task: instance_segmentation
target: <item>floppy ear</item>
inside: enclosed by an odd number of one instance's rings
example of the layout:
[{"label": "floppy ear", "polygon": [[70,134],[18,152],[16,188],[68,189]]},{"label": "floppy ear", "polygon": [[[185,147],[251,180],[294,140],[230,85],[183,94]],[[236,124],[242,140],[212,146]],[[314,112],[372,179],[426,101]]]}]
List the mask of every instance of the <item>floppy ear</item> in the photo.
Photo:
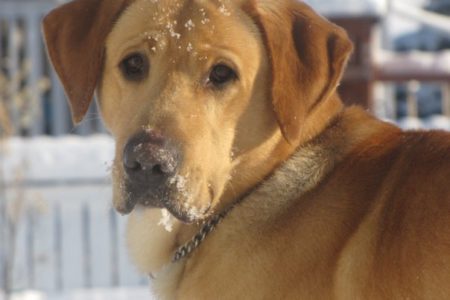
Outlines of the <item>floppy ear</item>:
[{"label": "floppy ear", "polygon": [[262,32],[270,58],[272,70],[272,101],[279,125],[285,138],[291,142],[299,138],[302,124],[310,111],[317,105],[327,100],[334,95],[353,47],[345,31],[317,14],[307,5],[296,0],[254,0],[248,2],[244,9],[256,22]]},{"label": "floppy ear", "polygon": [[80,122],[86,113],[92,100],[103,66],[104,46],[106,38],[120,14],[133,0],[76,0],[57,8],[48,14],[43,21],[43,30],[49,56],[57,73],[61,80],[70,103],[73,119],[76,123]]}]

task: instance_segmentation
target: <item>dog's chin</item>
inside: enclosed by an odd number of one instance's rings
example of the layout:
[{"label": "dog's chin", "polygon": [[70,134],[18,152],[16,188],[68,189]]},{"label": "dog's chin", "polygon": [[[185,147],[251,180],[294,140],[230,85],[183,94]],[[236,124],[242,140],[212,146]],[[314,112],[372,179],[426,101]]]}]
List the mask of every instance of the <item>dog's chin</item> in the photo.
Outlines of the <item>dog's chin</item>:
[{"label": "dog's chin", "polygon": [[187,205],[186,203],[175,201],[170,201],[165,203],[164,207],[169,211],[171,215],[180,221],[184,223],[189,224],[198,222],[202,221],[210,216],[210,206],[198,207],[191,205]]},{"label": "dog's chin", "polygon": [[161,209],[165,208],[173,217],[184,223],[189,224],[193,223],[200,222],[207,218],[211,215],[209,207],[203,208],[199,208],[176,203],[170,201],[163,205],[159,206],[149,205],[141,202],[136,204],[133,209],[127,209],[125,212],[122,206],[115,209],[122,214],[128,214],[132,212],[139,214],[149,209]]},{"label": "dog's chin", "polygon": [[184,223],[189,224],[199,222],[207,218],[211,215],[211,210],[209,204],[203,207],[199,207],[189,204],[185,202],[174,199],[164,199],[164,201],[151,201],[147,199],[131,200],[128,198],[123,198],[120,204],[115,206],[116,210],[123,215],[126,215],[132,212],[141,212],[148,209],[166,209],[174,217],[180,221]]}]

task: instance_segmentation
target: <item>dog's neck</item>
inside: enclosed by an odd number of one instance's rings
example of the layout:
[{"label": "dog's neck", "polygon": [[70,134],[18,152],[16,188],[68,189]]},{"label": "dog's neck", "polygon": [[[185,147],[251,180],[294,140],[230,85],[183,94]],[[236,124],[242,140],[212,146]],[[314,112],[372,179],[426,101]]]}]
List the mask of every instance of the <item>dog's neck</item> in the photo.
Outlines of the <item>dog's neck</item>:
[{"label": "dog's neck", "polygon": [[[240,159],[241,163],[237,166],[230,183],[224,193],[216,210],[216,215],[209,220],[217,220],[211,223],[216,224],[226,215],[225,211],[229,211],[233,206],[242,201],[264,181],[284,162],[293,156],[307,157],[311,156],[312,152],[310,144],[314,144],[315,139],[330,130],[325,129],[337,126],[339,117],[343,110],[343,105],[337,94],[326,101],[321,103],[312,110],[309,117],[305,120],[303,130],[296,141],[287,141],[282,135],[280,131],[274,134],[272,138],[259,148]],[[203,226],[184,226],[180,229],[177,242],[179,246],[177,252],[174,251],[174,255],[178,257],[185,257],[197,247],[206,236],[201,232],[211,231],[215,226],[211,227],[208,220]],[[252,165],[256,161],[260,161],[260,165]],[[259,156],[265,157],[263,159],[254,159]],[[318,144],[315,148],[321,148]],[[324,156],[329,153],[323,153]]]},{"label": "dog's neck", "polygon": [[292,156],[302,145],[306,145],[318,136],[322,134],[330,125],[342,112],[344,107],[338,95],[336,94],[329,99],[319,104],[312,109],[309,115],[304,121],[303,127],[296,140],[288,140],[284,137],[279,129],[273,134],[271,138],[257,148],[248,152],[239,158],[234,170],[227,188],[224,192],[216,211],[221,211],[234,203],[239,198],[247,193],[265,179],[284,162]]},{"label": "dog's neck", "polygon": [[[191,240],[178,248],[173,257],[172,262],[177,263],[184,258],[188,258],[202,243],[208,236],[234,208],[247,200],[247,198],[254,198],[253,193],[257,195],[277,192],[282,193],[279,195],[270,195],[283,200],[285,198],[290,199],[296,196],[303,194],[317,185],[321,180],[334,166],[336,162],[340,160],[342,153],[338,150],[343,148],[335,144],[342,142],[342,139],[336,139],[336,135],[340,133],[340,121],[338,116],[329,126],[331,129],[305,145],[299,147],[297,151],[272,174],[265,180],[236,199],[230,205],[211,217],[203,223],[200,229]],[[281,191],[275,188],[287,183],[292,183]],[[250,205],[253,206],[261,200],[257,198],[253,201],[249,199]],[[304,176],[299,176],[298,170],[305,170]],[[286,177],[295,178],[287,181]]]}]

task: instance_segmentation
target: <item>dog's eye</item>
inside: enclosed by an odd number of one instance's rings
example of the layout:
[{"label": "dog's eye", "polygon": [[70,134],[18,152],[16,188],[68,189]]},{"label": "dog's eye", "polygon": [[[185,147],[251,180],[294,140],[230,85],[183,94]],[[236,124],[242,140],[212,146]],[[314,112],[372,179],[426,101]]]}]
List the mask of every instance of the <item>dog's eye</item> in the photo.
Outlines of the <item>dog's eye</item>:
[{"label": "dog's eye", "polygon": [[237,76],[234,70],[227,66],[223,64],[218,64],[213,67],[210,73],[208,81],[213,85],[216,87],[220,87],[229,82],[237,78]]},{"label": "dog's eye", "polygon": [[149,63],[147,58],[144,54],[138,53],[133,53],[122,60],[120,64],[120,68],[123,75],[127,80],[134,81],[139,81],[145,78],[147,75],[149,67]]}]

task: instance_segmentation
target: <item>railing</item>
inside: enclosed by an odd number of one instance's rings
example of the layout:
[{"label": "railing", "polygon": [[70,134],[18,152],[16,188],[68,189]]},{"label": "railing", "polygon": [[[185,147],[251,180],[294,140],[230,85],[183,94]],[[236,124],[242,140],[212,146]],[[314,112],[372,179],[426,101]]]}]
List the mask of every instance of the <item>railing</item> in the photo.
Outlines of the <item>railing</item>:
[{"label": "railing", "polygon": [[70,133],[85,134],[104,131],[95,106],[92,106],[85,120],[81,125],[74,128],[71,121],[69,109],[66,103],[63,90],[54,72],[47,59],[41,35],[41,18],[60,1],[44,0],[35,1],[31,0],[20,1],[16,0],[9,0],[0,2],[0,134],[9,128],[16,135],[32,136],[44,134],[59,135]]},{"label": "railing", "polygon": [[[380,83],[390,86],[395,85],[397,91],[403,91],[404,105],[403,112],[398,114],[398,103],[392,102],[390,112],[385,117],[396,119],[401,115],[399,122],[403,127],[410,128],[416,128],[423,127],[431,129],[443,129],[450,130],[450,51],[442,51],[440,52],[421,52],[399,53],[380,52],[382,58],[378,57],[375,67],[375,80]],[[433,109],[425,112],[420,107],[419,98],[419,93],[429,91],[429,93],[424,98],[426,102],[420,104],[425,104]],[[396,97],[392,94],[385,98],[397,101]],[[379,103],[384,100],[378,99]],[[438,99],[439,103],[432,103],[437,101]]]}]

